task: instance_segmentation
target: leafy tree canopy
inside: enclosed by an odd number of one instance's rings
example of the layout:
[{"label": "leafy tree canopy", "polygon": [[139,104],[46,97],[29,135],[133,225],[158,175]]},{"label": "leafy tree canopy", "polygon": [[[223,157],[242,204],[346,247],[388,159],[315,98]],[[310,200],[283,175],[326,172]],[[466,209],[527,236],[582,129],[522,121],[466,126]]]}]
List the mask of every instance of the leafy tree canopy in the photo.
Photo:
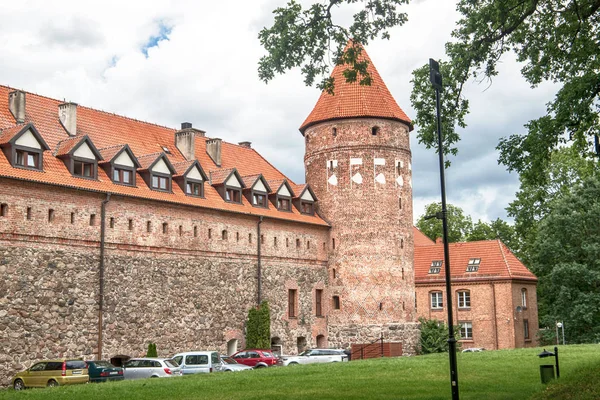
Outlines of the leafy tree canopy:
[{"label": "leafy tree canopy", "polygon": [[[448,339],[449,335],[448,330],[448,326],[445,322],[434,319],[426,319],[420,316],[419,321],[421,325],[420,350],[421,354],[439,353],[448,352],[449,348]],[[454,330],[457,348],[460,349],[461,344],[458,340],[460,339],[460,326],[456,326]]]},{"label": "leafy tree canopy", "polygon": [[[465,216],[462,209],[451,204],[447,204],[448,234],[449,243],[465,241],[472,228],[472,221],[470,216]],[[435,218],[426,220],[424,216],[434,215],[442,210],[442,203],[431,203],[426,206],[425,211],[425,215],[421,216],[416,223],[416,227],[432,240],[443,237],[443,231],[442,220]]]},{"label": "leafy tree canopy", "polygon": [[556,320],[565,322],[565,334],[569,342],[598,342],[600,338],[600,225],[597,221],[600,214],[600,178],[597,174],[572,187],[569,192],[554,201],[548,214],[539,224],[534,243],[531,268],[538,277],[539,308],[541,317],[541,325],[553,327]]},{"label": "leafy tree canopy", "polygon": [[[316,3],[305,9],[296,0],[290,0],[285,7],[280,7],[274,10],[274,24],[269,28],[263,28],[259,34],[259,41],[268,54],[260,59],[258,70],[259,78],[268,83],[277,74],[282,74],[295,67],[300,67],[306,84],[310,86],[319,78],[318,87],[334,93],[334,81],[329,77],[331,65],[347,65],[344,75],[348,82],[358,81],[364,85],[369,85],[371,81],[367,69],[367,61],[359,61],[360,49],[357,43],[365,44],[378,37],[389,39],[388,29],[403,24],[407,21],[407,15],[398,10],[400,5],[407,4],[410,0],[365,0],[361,2],[357,0],[330,0]],[[351,5],[361,3],[363,8],[353,15],[352,23],[348,26],[343,26],[334,14],[341,5]],[[353,45],[343,52],[350,38],[354,40]]]},{"label": "leafy tree canopy", "polygon": [[[509,170],[518,172],[522,178],[532,182],[543,181],[552,151],[569,140],[580,153],[589,153],[592,149],[591,142],[600,132],[598,116],[600,109],[600,59],[597,55],[600,47],[600,0],[483,0],[479,1],[459,0],[457,8],[462,16],[452,34],[454,40],[446,44],[447,61],[441,67],[444,78],[444,119],[445,146],[452,154],[456,154],[459,137],[455,127],[464,127],[464,117],[468,111],[468,103],[462,95],[464,85],[470,80],[489,81],[498,74],[497,66],[504,54],[512,50],[523,64],[522,75],[534,87],[544,81],[556,82],[560,88],[554,100],[548,104],[546,115],[527,124],[528,133],[524,135],[513,135],[500,141],[498,148],[501,153],[500,160]],[[432,116],[434,92],[426,80],[428,65],[414,71],[414,86],[411,99],[418,114],[413,122],[419,126],[419,140],[428,147],[435,147],[435,120]]]}]

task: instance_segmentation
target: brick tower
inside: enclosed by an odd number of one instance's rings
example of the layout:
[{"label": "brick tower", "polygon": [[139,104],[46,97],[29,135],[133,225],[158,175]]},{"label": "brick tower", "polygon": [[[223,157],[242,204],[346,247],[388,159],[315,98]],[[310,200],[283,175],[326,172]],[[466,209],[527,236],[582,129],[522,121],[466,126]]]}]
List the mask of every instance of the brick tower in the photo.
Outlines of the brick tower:
[{"label": "brick tower", "polygon": [[368,343],[383,336],[386,341],[402,342],[405,355],[414,352],[418,335],[415,319],[415,291],[413,262],[411,154],[409,143],[409,133],[412,129],[411,121],[397,104],[363,48],[360,57],[368,61],[368,68],[372,81],[370,86],[346,83],[343,73],[345,66],[336,66],[332,73],[335,84],[335,95],[322,93],[315,107],[300,128],[306,142],[305,164],[307,181],[313,189],[318,199],[318,213],[331,224],[328,296],[330,300],[328,324],[328,341],[330,346],[347,347],[353,343]]}]

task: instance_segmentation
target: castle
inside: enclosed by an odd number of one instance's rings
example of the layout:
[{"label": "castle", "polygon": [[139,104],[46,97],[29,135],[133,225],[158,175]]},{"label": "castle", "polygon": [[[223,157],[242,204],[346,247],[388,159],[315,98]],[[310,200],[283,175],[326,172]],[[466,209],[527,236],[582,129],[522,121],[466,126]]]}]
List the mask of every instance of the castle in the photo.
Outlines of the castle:
[{"label": "castle", "polygon": [[[306,184],[295,184],[254,150],[249,142],[233,144],[211,137],[187,122],[176,130],[1,86],[0,91],[0,254],[0,382],[8,384],[8,378],[37,359],[70,356],[116,360],[141,355],[149,342],[155,342],[160,356],[193,349],[213,349],[231,353],[244,347],[244,326],[248,310],[263,300],[270,301],[272,348],[289,355],[310,347],[347,347],[354,343],[368,343],[382,336],[386,342],[401,343],[403,354],[415,354],[419,338],[418,316],[445,320],[441,244],[433,242],[413,227],[411,155],[409,140],[412,123],[395,101],[364,49],[373,85],[346,84],[340,65],[334,69],[335,95],[324,93],[300,128],[306,142]],[[465,345],[501,348],[533,345],[537,329],[536,279],[499,240],[453,245],[451,260],[458,284],[457,323],[462,323]]]}]

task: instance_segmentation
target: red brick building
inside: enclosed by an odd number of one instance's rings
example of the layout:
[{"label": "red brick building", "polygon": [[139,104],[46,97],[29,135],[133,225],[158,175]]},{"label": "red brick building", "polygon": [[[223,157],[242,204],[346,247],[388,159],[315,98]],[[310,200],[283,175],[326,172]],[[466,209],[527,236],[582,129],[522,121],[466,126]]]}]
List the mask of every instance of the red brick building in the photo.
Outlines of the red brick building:
[{"label": "red brick building", "polygon": [[[535,346],[538,329],[538,322],[536,288],[537,279],[514,255],[500,240],[481,241],[449,244],[453,295],[453,323],[460,326],[462,348],[481,347],[488,349],[497,349]],[[415,257],[414,262],[417,299],[416,298],[417,316],[447,322],[447,310],[443,243],[433,242],[415,227]]]},{"label": "red brick building", "polygon": [[[110,359],[143,355],[149,342],[155,342],[160,356],[193,349],[214,349],[230,353],[244,346],[244,328],[248,309],[264,299],[270,302],[272,345],[291,355],[310,346],[343,348],[380,338],[402,345],[405,354],[415,353],[419,336],[417,315],[424,315],[422,288],[436,289],[440,279],[428,280],[422,266],[439,246],[415,246],[422,238],[413,236],[411,152],[409,142],[410,120],[397,104],[371,62],[372,86],[344,83],[341,67],[335,67],[336,96],[323,93],[300,130],[306,139],[306,184],[295,184],[246,143],[230,144],[184,122],[177,130],[6,87],[0,85],[0,348],[0,382],[7,384],[7,378],[36,359],[63,356]],[[473,322],[474,340],[489,334],[502,343],[488,348],[519,346],[523,343],[506,337],[498,338],[507,323],[497,318],[493,325],[479,325],[479,311],[485,312],[473,285],[473,312],[458,315]],[[517,261],[511,259],[511,272],[489,288],[497,291],[496,309],[503,317],[515,307],[506,295],[516,296],[513,286]],[[531,304],[527,309],[532,337],[536,328],[534,278],[521,265]]]}]

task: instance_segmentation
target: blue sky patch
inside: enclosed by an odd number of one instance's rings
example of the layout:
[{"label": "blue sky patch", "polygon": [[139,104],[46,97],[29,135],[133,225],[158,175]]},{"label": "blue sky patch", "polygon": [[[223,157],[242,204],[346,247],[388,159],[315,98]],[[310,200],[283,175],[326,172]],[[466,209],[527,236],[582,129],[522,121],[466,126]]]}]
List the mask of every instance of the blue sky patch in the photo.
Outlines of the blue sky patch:
[{"label": "blue sky patch", "polygon": [[148,57],[148,49],[158,46],[158,43],[163,40],[169,40],[169,36],[173,27],[165,25],[163,21],[159,21],[159,30],[158,34],[150,37],[146,43],[142,46],[141,50],[147,59]]}]

